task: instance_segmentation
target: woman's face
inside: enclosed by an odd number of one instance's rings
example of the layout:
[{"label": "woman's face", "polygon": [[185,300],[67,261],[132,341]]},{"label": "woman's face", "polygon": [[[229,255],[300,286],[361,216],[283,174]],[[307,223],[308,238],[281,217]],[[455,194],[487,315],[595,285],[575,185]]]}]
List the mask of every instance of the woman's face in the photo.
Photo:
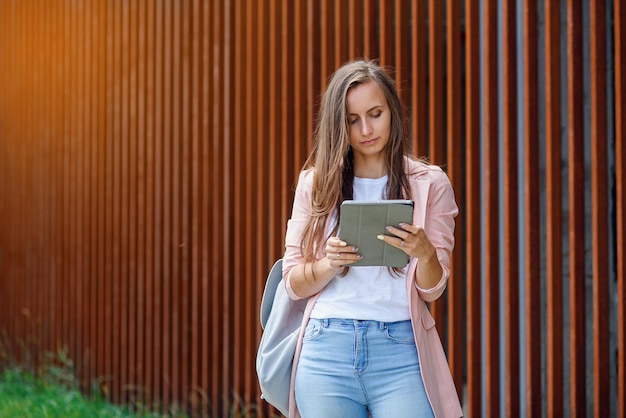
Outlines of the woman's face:
[{"label": "woman's face", "polygon": [[391,117],[390,110],[383,92],[379,85],[371,81],[350,88],[346,96],[350,143],[356,158],[369,158],[382,155],[389,140],[391,123]]}]

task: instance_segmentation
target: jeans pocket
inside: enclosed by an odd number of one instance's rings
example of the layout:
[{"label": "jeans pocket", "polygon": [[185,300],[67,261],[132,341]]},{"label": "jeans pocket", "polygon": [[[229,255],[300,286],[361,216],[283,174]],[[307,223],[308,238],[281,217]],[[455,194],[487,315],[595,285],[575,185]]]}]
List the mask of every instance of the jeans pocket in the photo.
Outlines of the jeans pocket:
[{"label": "jeans pocket", "polygon": [[389,340],[395,343],[399,344],[408,345],[410,344],[415,345],[415,340],[411,323],[410,321],[404,321],[396,323],[390,323],[386,324],[385,329],[385,337]]},{"label": "jeans pocket", "polygon": [[323,330],[323,326],[321,322],[313,319],[310,319],[305,329],[303,339],[306,340],[312,340],[320,336]]}]

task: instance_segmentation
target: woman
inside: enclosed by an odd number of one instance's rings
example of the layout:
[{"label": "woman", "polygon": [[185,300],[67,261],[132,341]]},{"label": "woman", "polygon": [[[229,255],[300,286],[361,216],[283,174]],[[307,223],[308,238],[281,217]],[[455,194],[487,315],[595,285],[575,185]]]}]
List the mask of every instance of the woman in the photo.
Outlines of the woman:
[{"label": "woman", "polygon": [[[338,69],[331,79],[322,100],[312,153],[300,175],[285,239],[286,249],[283,261],[283,271],[287,293],[293,299],[309,298],[294,360],[289,407],[290,417],[407,417],[459,417],[462,412],[444,352],[431,315],[425,304],[438,298],[445,291],[449,270],[449,259],[454,243],[454,218],[458,212],[449,180],[439,167],[427,165],[408,156],[402,108],[393,80],[374,62],[354,61]],[[403,268],[349,266],[361,258],[357,248],[342,240],[337,224],[340,202],[350,200],[412,199],[415,203],[413,225],[388,226],[388,234],[379,236],[387,244],[400,249],[410,256],[410,263]]]}]

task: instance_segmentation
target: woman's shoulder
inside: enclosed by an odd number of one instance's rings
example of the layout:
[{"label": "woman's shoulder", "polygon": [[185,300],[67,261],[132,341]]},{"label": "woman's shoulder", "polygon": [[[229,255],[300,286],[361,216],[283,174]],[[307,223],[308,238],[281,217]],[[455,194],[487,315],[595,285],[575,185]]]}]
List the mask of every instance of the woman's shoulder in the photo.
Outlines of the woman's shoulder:
[{"label": "woman's shoulder", "polygon": [[313,182],[314,177],[315,173],[315,169],[313,168],[304,168],[306,169],[302,169],[299,175],[298,182],[299,185],[308,185],[310,186]]},{"label": "woman's shoulder", "polygon": [[426,177],[432,180],[445,179],[447,180],[447,176],[443,170],[440,166],[428,163],[427,161],[422,159],[418,159],[414,157],[407,156],[405,160],[406,164],[406,172],[409,178],[413,178],[418,179]]}]

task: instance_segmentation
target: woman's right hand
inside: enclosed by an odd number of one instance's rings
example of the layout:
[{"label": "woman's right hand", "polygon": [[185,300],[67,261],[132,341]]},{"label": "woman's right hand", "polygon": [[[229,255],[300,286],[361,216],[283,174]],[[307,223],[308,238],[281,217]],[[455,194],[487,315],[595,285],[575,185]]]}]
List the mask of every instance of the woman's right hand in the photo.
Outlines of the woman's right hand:
[{"label": "woman's right hand", "polygon": [[327,240],[325,250],[327,260],[332,267],[338,270],[343,267],[354,263],[362,259],[361,255],[357,253],[358,249],[356,246],[350,246],[344,241],[337,237],[332,237]]}]

